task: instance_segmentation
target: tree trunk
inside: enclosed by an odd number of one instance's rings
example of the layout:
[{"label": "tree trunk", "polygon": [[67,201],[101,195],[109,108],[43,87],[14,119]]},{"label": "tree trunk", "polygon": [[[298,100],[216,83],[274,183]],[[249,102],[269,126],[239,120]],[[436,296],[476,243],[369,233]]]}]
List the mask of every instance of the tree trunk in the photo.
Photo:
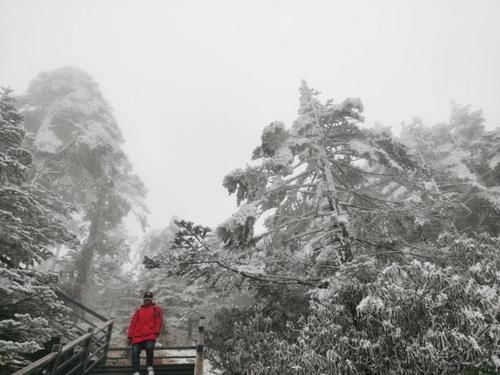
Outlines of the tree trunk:
[{"label": "tree trunk", "polygon": [[[327,191],[327,197],[331,211],[335,212],[336,215],[331,217],[332,226],[335,230],[335,233],[331,235],[333,242],[341,244],[339,250],[342,263],[350,262],[353,258],[351,244],[348,233],[343,222],[339,222],[338,217],[340,215],[340,211],[335,183],[328,158],[328,154],[324,143],[323,141],[319,147],[319,156],[323,166]],[[311,100],[315,122],[320,134],[323,133],[321,129],[320,119],[313,102]]]},{"label": "tree trunk", "polygon": [[74,297],[79,301],[83,302],[83,293],[87,286],[93,259],[94,258],[95,248],[99,238],[99,234],[102,229],[102,210],[105,194],[105,189],[103,188],[100,192],[96,203],[95,212],[91,219],[91,223],[87,239],[81,250],[80,255],[79,267],[77,270],[78,274],[76,279],[76,283],[74,291]]},{"label": "tree trunk", "polygon": [[327,197],[331,211],[335,212],[337,214],[331,217],[332,225],[335,229],[336,234],[332,234],[332,240],[336,243],[340,243],[340,251],[341,259],[343,263],[351,261],[353,257],[348,233],[343,222],[339,222],[338,217],[340,215],[340,211],[335,184],[326,150],[323,145],[320,152],[321,152],[320,156],[323,163],[325,178],[327,186]]}]

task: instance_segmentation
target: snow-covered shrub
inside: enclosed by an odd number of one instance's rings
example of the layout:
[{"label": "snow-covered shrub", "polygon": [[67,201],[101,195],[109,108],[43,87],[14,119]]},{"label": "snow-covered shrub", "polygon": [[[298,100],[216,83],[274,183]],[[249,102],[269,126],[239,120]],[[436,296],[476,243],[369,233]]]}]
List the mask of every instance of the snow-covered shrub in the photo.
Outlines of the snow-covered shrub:
[{"label": "snow-covered shrub", "polygon": [[0,278],[1,282],[0,297],[2,304],[0,312],[0,370],[4,366],[16,367],[27,363],[27,358],[36,359],[36,355],[28,355],[43,349],[45,343],[58,336],[65,336],[71,328],[70,311],[57,296],[52,289],[55,285],[56,280],[44,273],[31,270],[19,270],[0,268]]},{"label": "snow-covered shrub", "polygon": [[382,264],[370,257],[360,256],[352,262],[344,265],[329,279],[326,287],[310,290],[308,299],[300,301],[289,292],[279,296],[269,294],[264,304],[248,309],[223,310],[217,315],[209,332],[212,359],[229,373],[244,373],[253,375],[288,374],[423,374],[446,373],[493,374],[500,369],[500,255],[500,239],[484,235],[473,238],[442,235],[439,242],[440,249],[433,261],[413,260],[398,263]]},{"label": "snow-covered shrub", "polygon": [[[330,280],[328,288],[314,291],[310,315],[301,329],[301,334],[296,344],[302,354],[296,357],[290,357],[291,366],[303,369],[303,374],[309,373],[376,374],[420,374],[443,373],[495,373],[499,368],[500,318],[500,239],[484,235],[478,238],[441,238],[439,260],[433,263],[417,260],[404,264],[393,263],[380,269],[368,258],[359,258],[353,264],[344,267]],[[363,268],[372,270],[370,277],[360,272]]]},{"label": "snow-covered shrub", "polygon": [[214,368],[222,370],[224,374],[268,374],[288,374],[286,363],[291,355],[291,344],[295,342],[300,332],[294,329],[290,322],[297,322],[302,315],[307,314],[308,304],[303,289],[292,291],[285,287],[269,286],[264,286],[258,291],[259,296],[255,305],[242,308],[233,307],[219,310],[212,319],[207,331],[207,338],[208,356]]}]

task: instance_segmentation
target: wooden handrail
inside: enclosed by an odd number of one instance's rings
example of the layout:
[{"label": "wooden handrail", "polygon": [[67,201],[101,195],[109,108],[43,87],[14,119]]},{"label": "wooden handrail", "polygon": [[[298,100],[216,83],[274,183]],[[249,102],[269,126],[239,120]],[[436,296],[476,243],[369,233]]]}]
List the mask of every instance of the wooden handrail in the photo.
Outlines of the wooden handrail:
[{"label": "wooden handrail", "polygon": [[25,375],[30,374],[33,370],[41,368],[41,367],[46,365],[53,361],[58,355],[58,353],[57,352],[53,352],[39,359],[27,366],[19,370],[12,375]]},{"label": "wooden handrail", "polygon": [[61,354],[63,354],[75,347],[82,342],[89,338],[94,334],[91,333],[87,333],[83,335],[64,345],[61,351]]},{"label": "wooden handrail", "polygon": [[[161,351],[165,352],[166,351],[173,351],[173,350],[177,351],[181,350],[192,351],[196,350],[199,346],[178,346],[156,347],[155,345],[155,352]],[[187,354],[185,355],[161,355],[159,356],[155,355],[155,359],[196,359],[198,355]],[[119,355],[112,354],[106,358],[111,361],[116,360],[120,360],[124,359],[129,358],[129,354]],[[110,352],[124,352],[129,351],[132,349],[129,347],[111,347],[107,350]]]},{"label": "wooden handrail", "polygon": [[[154,359],[196,359],[196,355],[187,356],[189,355],[181,356],[156,356],[155,354]],[[128,359],[131,357],[128,355],[123,355],[121,356],[117,356],[107,357],[107,360],[110,361]],[[141,358],[145,358],[146,357],[145,353]]]},{"label": "wooden handrail", "polygon": [[[27,366],[19,370],[11,375],[28,375],[32,373],[32,371],[39,369],[53,362],[55,362],[65,354],[72,349],[92,338],[95,334],[105,330],[106,329],[113,325],[113,319],[107,321],[106,322],[83,335],[78,337],[65,345],[56,352],[50,353]],[[87,357],[90,356],[94,357],[108,345],[109,345],[109,339],[108,336],[105,343],[92,353],[86,353]],[[83,358],[76,366],[80,366],[83,362],[87,361],[87,358]],[[101,358],[107,356],[104,352]]]},{"label": "wooden handrail", "polygon": [[[67,367],[69,364],[73,362],[79,357],[81,357],[83,352],[78,352],[74,354],[65,359],[62,363],[57,363],[56,373],[58,372],[57,370],[63,369]],[[80,367],[82,363],[82,359],[80,358],[80,359],[76,365],[72,369],[68,369],[67,372],[71,372],[74,368]],[[58,354],[62,355],[62,352]]]},{"label": "wooden handrail", "polygon": [[110,319],[108,320],[107,320],[102,324],[98,326],[94,329],[94,333],[97,333],[102,331],[106,328],[112,324],[113,324],[114,320],[115,319]]},{"label": "wooden handrail", "polygon": [[99,348],[94,351],[94,352],[89,355],[89,358],[93,358],[94,357],[101,351],[106,348],[107,343],[104,344],[98,347]]},{"label": "wooden handrail", "polygon": [[[196,350],[198,346],[175,346],[163,347],[155,346],[154,350],[156,351],[175,350]],[[111,347],[110,346],[109,351],[119,351],[130,350],[130,347]]]}]

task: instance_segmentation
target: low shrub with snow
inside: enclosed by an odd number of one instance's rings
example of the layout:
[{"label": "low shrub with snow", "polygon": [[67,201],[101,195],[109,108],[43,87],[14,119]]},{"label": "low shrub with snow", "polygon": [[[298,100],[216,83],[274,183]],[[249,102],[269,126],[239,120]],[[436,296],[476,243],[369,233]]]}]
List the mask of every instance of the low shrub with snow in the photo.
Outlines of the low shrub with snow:
[{"label": "low shrub with snow", "polygon": [[[233,337],[225,348],[239,359],[225,368],[234,371],[246,370],[248,374],[320,374],[324,373],[357,374],[409,374],[460,373],[479,374],[496,373],[500,368],[500,256],[500,239],[485,235],[474,238],[454,238],[444,235],[439,240],[440,250],[432,261],[414,260],[398,263],[382,264],[370,257],[361,257],[343,267],[328,280],[328,287],[310,291],[310,308],[299,318],[291,313],[289,322],[281,322],[281,329],[276,328],[275,317],[257,311],[250,317],[238,318],[231,328]],[[231,358],[230,353],[226,353],[224,358]]]}]

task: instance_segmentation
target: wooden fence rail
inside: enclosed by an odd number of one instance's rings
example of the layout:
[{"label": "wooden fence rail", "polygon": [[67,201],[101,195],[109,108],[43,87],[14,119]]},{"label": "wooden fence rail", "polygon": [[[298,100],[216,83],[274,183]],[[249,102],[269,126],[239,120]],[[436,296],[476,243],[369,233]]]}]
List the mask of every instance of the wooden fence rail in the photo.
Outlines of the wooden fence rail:
[{"label": "wooden fence rail", "polygon": [[[89,314],[91,318],[74,313],[74,316],[86,325],[86,330],[81,326],[75,331],[79,336],[64,345],[60,344],[53,345],[52,352],[17,371],[11,375],[88,375],[98,365],[106,363],[107,358],[111,361],[130,357],[126,354],[107,356],[111,352],[130,353],[130,347],[110,347],[110,343],[114,320],[108,319],[87,307],[61,291],[56,291],[57,295],[67,303],[72,304],[85,313]],[[197,346],[183,346],[157,347],[154,351],[183,350],[194,350],[196,355],[175,355],[155,356],[155,358],[178,359],[176,358],[194,359],[195,365],[194,375],[203,375],[204,345],[204,318],[200,317],[198,341]],[[92,317],[97,322],[91,322]]]},{"label": "wooden fence rail", "polygon": [[[114,321],[112,319],[95,328],[90,330],[85,334],[64,345],[58,344],[54,345],[51,353],[41,358],[27,366],[17,371],[12,375],[27,375],[40,373],[44,370],[46,375],[60,375],[87,374],[99,363],[105,360],[109,346],[109,342]],[[104,336],[105,341],[101,340]]]}]

